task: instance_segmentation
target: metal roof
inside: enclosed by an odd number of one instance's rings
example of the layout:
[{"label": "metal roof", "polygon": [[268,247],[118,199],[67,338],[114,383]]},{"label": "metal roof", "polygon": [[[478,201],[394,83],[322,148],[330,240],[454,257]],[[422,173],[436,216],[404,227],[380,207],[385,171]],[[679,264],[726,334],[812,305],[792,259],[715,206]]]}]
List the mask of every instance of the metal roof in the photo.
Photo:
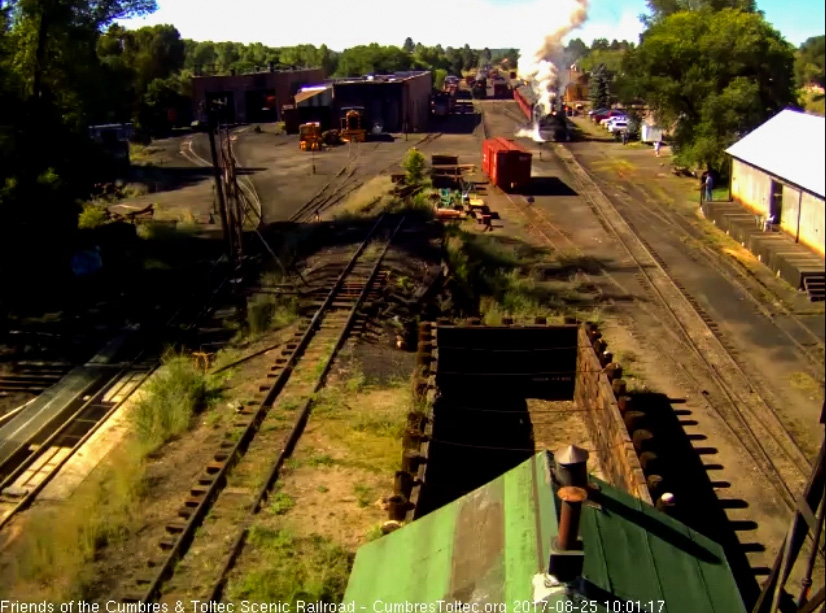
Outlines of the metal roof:
[{"label": "metal roof", "polygon": [[[479,489],[359,549],[343,601],[371,611],[373,603],[418,603],[429,606],[442,601],[480,604],[507,603],[507,611],[514,611],[514,603],[534,600],[534,580],[547,569],[551,540],[557,535],[558,507],[550,473],[553,457],[545,451]],[[597,486],[599,507],[583,506],[580,532],[584,545],[583,596],[598,602],[598,611],[604,612],[604,601],[656,602],[655,610],[664,613],[745,613],[745,609],[721,547],[643,502],[593,477],[590,481]],[[550,597],[548,611],[569,610],[564,604],[570,596],[558,589]]]},{"label": "metal roof", "polygon": [[826,156],[823,149],[826,144],[826,118],[787,109],[779,113],[730,147],[726,152],[733,157],[824,198]]}]

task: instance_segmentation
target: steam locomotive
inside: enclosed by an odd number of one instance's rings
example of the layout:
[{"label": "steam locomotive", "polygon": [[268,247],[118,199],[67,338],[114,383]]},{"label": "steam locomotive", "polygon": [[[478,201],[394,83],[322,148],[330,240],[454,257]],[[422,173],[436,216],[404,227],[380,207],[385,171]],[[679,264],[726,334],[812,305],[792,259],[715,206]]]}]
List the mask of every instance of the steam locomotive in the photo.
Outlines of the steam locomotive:
[{"label": "steam locomotive", "polygon": [[533,125],[537,125],[541,136],[545,139],[560,142],[571,140],[565,113],[557,103],[548,114],[542,105],[537,104],[538,99],[532,88],[526,84],[513,89],[514,98],[528,121]]}]

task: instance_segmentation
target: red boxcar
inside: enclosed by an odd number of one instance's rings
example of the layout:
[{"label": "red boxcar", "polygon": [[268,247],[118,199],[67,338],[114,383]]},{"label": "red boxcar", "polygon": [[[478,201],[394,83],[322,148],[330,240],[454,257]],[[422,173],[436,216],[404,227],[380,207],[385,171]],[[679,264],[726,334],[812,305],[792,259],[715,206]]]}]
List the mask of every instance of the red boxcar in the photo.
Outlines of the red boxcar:
[{"label": "red boxcar", "polygon": [[523,148],[514,142],[504,138],[497,138],[484,141],[483,146],[483,170],[490,178],[493,184],[505,191],[517,191],[528,186],[531,180],[532,155]]},{"label": "red boxcar", "polygon": [[513,89],[513,96],[528,120],[530,121],[533,119],[531,106],[518,89]]}]

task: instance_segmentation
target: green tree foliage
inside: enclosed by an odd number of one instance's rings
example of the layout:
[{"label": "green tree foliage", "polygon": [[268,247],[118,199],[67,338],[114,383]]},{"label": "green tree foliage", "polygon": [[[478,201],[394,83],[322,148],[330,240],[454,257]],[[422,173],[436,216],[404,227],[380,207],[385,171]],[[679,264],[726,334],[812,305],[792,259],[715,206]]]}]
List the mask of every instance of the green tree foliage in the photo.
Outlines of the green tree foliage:
[{"label": "green tree foliage", "polygon": [[756,0],[647,0],[646,4],[651,14],[641,18],[646,25],[651,25],[662,19],[680,12],[691,11],[720,11],[728,8],[748,12],[757,12]]},{"label": "green tree foliage", "polygon": [[411,37],[407,37],[404,42],[403,46],[402,47],[403,50],[408,53],[412,53],[415,47],[415,44]]},{"label": "green tree foliage", "polygon": [[413,59],[410,54],[398,47],[390,46],[386,47],[373,43],[369,45],[361,45],[347,49],[340,54],[337,70],[338,76],[356,76],[374,73],[391,73],[397,71],[409,70],[413,65]]},{"label": "green tree foliage", "polygon": [[822,35],[816,37],[812,37],[806,40],[800,47],[797,53],[795,63],[795,73],[798,85],[804,87],[813,84],[817,85],[821,87],[826,87],[826,36]]},{"label": "green tree foliage", "polygon": [[759,14],[725,9],[717,12],[707,10],[676,13],[659,21],[645,32],[641,46],[627,54],[623,67],[634,94],[646,100],[663,124],[676,126],[675,145],[678,157],[685,165],[704,165],[719,169],[723,167],[725,149],[742,134],[756,127],[783,108],[796,103],[793,66],[794,50]]},{"label": "green tree foliage", "polygon": [[603,65],[599,65],[592,71],[589,86],[589,92],[591,105],[593,109],[601,109],[609,106],[610,98],[610,93],[609,78],[606,70]]},{"label": "green tree foliage", "polygon": [[577,62],[588,54],[590,50],[588,46],[579,38],[576,38],[569,41],[565,48],[565,55],[566,63],[570,65]]},{"label": "green tree foliage", "polygon": [[415,148],[411,148],[408,152],[402,164],[402,166],[406,172],[406,183],[409,185],[419,185],[423,182],[426,165],[426,161],[424,155]]},{"label": "green tree foliage", "polygon": [[433,73],[433,87],[440,90],[443,88],[445,79],[448,75],[448,71],[443,69],[436,69]]}]

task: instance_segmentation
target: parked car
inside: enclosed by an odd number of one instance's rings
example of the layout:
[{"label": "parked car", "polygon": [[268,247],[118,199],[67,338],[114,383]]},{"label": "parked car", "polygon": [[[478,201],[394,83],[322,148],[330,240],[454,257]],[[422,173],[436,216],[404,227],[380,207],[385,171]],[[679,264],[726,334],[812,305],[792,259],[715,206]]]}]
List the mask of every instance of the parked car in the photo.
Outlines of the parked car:
[{"label": "parked car", "polygon": [[612,117],[608,118],[600,122],[606,129],[611,130],[612,124],[617,122],[622,121],[628,122],[628,117],[624,115],[619,115]]},{"label": "parked car", "polygon": [[620,120],[611,123],[608,129],[611,133],[615,134],[623,131],[627,129],[628,125],[628,120]]},{"label": "parked car", "polygon": [[594,109],[588,112],[589,117],[593,117],[594,115],[603,114],[608,112],[612,109],[606,108],[602,108],[598,109]]},{"label": "parked car", "polygon": [[599,123],[603,120],[612,117],[625,115],[624,111],[620,110],[613,109],[602,113],[593,114],[592,118],[594,122]]}]

